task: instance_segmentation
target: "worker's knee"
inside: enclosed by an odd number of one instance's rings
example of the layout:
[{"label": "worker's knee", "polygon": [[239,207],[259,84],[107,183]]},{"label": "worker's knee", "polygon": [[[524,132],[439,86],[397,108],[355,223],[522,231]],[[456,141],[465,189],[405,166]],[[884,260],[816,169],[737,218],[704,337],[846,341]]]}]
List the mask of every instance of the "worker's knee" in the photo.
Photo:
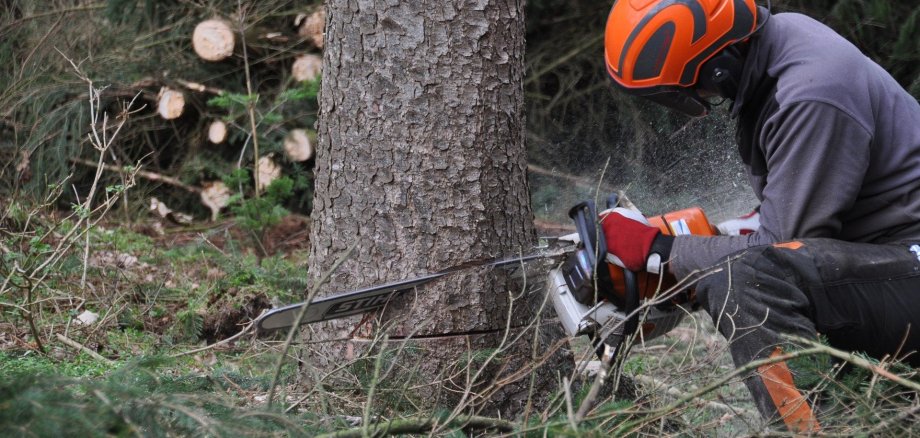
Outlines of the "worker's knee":
[{"label": "worker's knee", "polygon": [[[815,269],[812,259],[800,246],[782,244],[752,247],[739,252],[727,258],[725,262],[717,266],[715,271],[701,280],[696,287],[697,302],[716,319],[718,313],[744,306],[748,308],[758,308],[780,304],[784,302],[781,297],[793,295],[796,301],[800,301],[802,293],[801,285],[814,275]],[[781,312],[786,309],[776,308]]]}]

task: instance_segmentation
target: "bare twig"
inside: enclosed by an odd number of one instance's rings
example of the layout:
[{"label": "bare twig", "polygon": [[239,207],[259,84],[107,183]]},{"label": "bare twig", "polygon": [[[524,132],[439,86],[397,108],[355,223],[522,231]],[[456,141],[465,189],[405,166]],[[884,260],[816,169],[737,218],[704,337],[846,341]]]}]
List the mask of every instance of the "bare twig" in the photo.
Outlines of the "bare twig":
[{"label": "bare twig", "polygon": [[[582,421],[590,410],[594,407],[597,398],[609,374],[610,370],[614,363],[611,356],[615,353],[610,350],[608,346],[604,345],[605,351],[601,359],[601,365],[587,395],[582,401],[576,414],[573,421],[577,423]],[[623,348],[622,345],[615,348]]]},{"label": "bare twig", "polygon": [[260,156],[256,123],[255,110],[255,105],[257,98],[253,94],[249,60],[246,46],[245,27],[244,22],[247,16],[243,11],[242,0],[238,0],[239,22],[239,28],[241,39],[241,43],[243,54],[244,68],[247,92],[247,110],[249,117],[251,133],[251,137],[253,142],[254,160],[253,168],[254,184],[254,196],[257,200],[260,196],[259,154]]},{"label": "bare twig", "polygon": [[[635,375],[634,378],[640,382],[658,388],[663,388],[667,394],[681,399],[688,397],[688,394],[661,381],[651,376],[639,375]],[[710,400],[698,399],[707,406],[714,409],[732,414],[742,414],[751,417],[755,417],[760,414],[755,411],[743,408],[728,405]]]},{"label": "bare twig", "polygon": [[2,28],[0,28],[0,37],[13,28],[22,24],[28,21],[56,15],[63,15],[75,12],[82,12],[102,9],[106,7],[106,3],[102,2],[98,3],[58,9],[35,14],[23,17],[7,24]]},{"label": "bare twig", "polygon": [[[636,432],[641,426],[658,420],[676,411],[679,407],[692,401],[699,399],[704,395],[714,391],[733,379],[766,365],[782,362],[799,357],[823,353],[822,348],[809,348],[772,356],[764,359],[752,361],[729,372],[708,385],[685,395],[674,402],[664,407],[651,411],[649,415],[633,421],[623,423],[613,435],[620,436],[626,436]],[[609,413],[604,413],[603,416],[609,416]]]},{"label": "bare twig", "polygon": [[[501,419],[478,416],[458,416],[449,421],[442,421],[438,418],[414,418],[394,420],[371,426],[370,436],[377,437],[390,435],[409,434],[426,434],[440,427],[459,428],[467,428],[481,430],[494,430],[505,433],[509,433],[515,430],[514,423]],[[365,436],[366,428],[361,427],[328,434],[320,435],[316,438],[359,438]]]},{"label": "bare twig", "polygon": [[254,327],[254,323],[249,323],[238,333],[230,337],[206,346],[192,350],[176,353],[169,356],[174,358],[198,353],[231,343],[250,333]]},{"label": "bare twig", "polygon": [[563,388],[565,397],[565,401],[567,417],[569,424],[570,428],[574,431],[578,430],[576,415],[573,411],[573,403],[571,393],[571,383],[567,377],[563,377]]},{"label": "bare twig", "polygon": [[612,186],[601,183],[596,183],[591,179],[582,177],[559,171],[555,169],[550,169],[534,164],[527,164],[527,171],[536,174],[569,181],[579,187],[594,189],[598,187],[605,191],[612,191]]},{"label": "bare twig", "polygon": [[524,85],[526,86],[533,82],[538,81],[541,77],[543,75],[559,66],[567,63],[572,58],[598,44],[603,40],[603,35],[598,35],[597,37],[587,40],[587,42],[565,54],[554,59],[555,60],[534,73],[530,74]]},{"label": "bare twig", "polygon": [[90,349],[82,344],[71,339],[59,333],[55,335],[59,341],[71,347],[84,352],[95,359],[108,365],[114,365],[115,362],[105,357]]},{"label": "bare twig", "polygon": [[[141,170],[133,170],[129,171],[122,167],[108,164],[102,164],[104,170],[115,172],[122,174],[130,174],[136,171],[136,175],[145,179],[170,185],[187,191],[191,193],[200,193],[202,189],[198,187],[188,185],[175,178],[153,172]],[[95,167],[98,163],[79,158],[73,157],[69,159],[72,163]]]},{"label": "bare twig", "polygon": [[327,282],[332,275],[344,261],[348,259],[357,246],[357,240],[333,265],[313,286],[306,298],[306,304],[302,306],[290,329],[276,364],[267,400],[268,407],[272,405],[273,400],[278,381],[285,358],[289,349],[305,315],[310,303],[313,299],[321,286]]},{"label": "bare twig", "polygon": [[798,344],[810,346],[809,350],[815,350],[820,353],[825,353],[870,371],[878,375],[915,391],[920,391],[920,383],[899,376],[867,360],[852,353],[839,350],[822,344],[814,340],[792,335],[784,335],[784,337]]}]

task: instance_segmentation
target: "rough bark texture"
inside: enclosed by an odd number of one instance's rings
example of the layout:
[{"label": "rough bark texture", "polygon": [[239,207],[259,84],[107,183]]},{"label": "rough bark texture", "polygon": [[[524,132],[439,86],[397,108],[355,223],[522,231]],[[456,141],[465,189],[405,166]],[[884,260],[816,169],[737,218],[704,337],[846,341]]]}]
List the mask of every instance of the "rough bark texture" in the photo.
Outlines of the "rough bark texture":
[{"label": "rough bark texture", "polygon": [[[515,255],[532,247],[535,236],[528,192],[522,116],[523,34],[522,1],[415,0],[411,2],[332,0],[327,3],[326,45],[318,137],[310,271],[317,279],[345,250],[357,241],[357,250],[338,270],[321,294],[405,278],[484,258]],[[509,293],[520,295],[521,285],[495,272],[466,272],[419,291],[417,299],[394,302],[383,316],[391,336],[447,336],[412,341],[413,351],[426,350],[420,362],[397,364],[420,374],[423,385],[412,390],[434,405],[451,406],[461,400],[499,409],[508,414],[520,411],[528,396],[529,378],[505,387],[484,405],[485,394],[462,396],[467,378],[463,353],[487,351],[498,346],[509,315]],[[528,333],[513,348],[499,355],[504,368],[489,367],[473,389],[487,392],[490,383],[529,362],[534,350],[539,356],[561,332],[556,324],[545,325]],[[308,353],[313,364],[341,364],[362,347],[359,341],[324,342]],[[343,339],[367,334],[366,325],[358,328],[359,317],[309,327],[311,339]],[[570,367],[570,358],[557,353],[537,377],[534,390],[536,402],[555,393],[555,378]],[[515,300],[511,326],[519,327],[531,320],[530,299]],[[527,296],[542,301],[539,292]]]}]

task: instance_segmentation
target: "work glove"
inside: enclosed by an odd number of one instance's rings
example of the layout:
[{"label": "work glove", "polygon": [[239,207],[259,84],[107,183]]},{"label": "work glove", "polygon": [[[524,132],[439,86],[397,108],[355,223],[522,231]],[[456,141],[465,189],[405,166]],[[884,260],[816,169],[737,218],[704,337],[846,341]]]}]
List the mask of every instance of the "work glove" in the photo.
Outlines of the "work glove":
[{"label": "work glove", "polygon": [[759,207],[749,213],[741,216],[737,218],[721,222],[716,226],[721,235],[745,235],[753,233],[760,227],[759,212]]},{"label": "work glove", "polygon": [[673,236],[662,235],[659,229],[650,225],[647,219],[639,211],[619,207],[602,212],[599,216],[601,226],[605,235],[609,262],[635,272],[644,271],[660,274],[662,260],[668,259],[673,241]]}]

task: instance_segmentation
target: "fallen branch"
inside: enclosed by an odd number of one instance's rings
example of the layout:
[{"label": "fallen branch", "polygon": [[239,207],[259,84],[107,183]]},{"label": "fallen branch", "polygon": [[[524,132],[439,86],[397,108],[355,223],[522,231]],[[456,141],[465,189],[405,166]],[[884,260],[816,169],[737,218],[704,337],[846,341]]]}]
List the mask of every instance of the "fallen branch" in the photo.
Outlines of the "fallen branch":
[{"label": "fallen branch", "polygon": [[212,94],[216,95],[220,95],[225,93],[225,91],[217,88],[212,87],[196,82],[189,81],[180,79],[175,79],[174,81],[183,87],[193,91]]},{"label": "fallen branch", "polygon": [[82,344],[67,337],[57,332],[56,336],[59,341],[71,347],[86,353],[95,359],[108,365],[115,365],[115,362],[105,357],[90,349]]},{"label": "fallen branch", "polygon": [[238,333],[230,337],[206,346],[199,348],[187,351],[172,354],[170,357],[174,358],[194,354],[215,348],[219,346],[228,344],[238,339],[251,332],[254,327],[253,323],[250,323]]},{"label": "fallen branch", "polygon": [[[148,171],[138,170],[136,175],[149,180],[159,182],[176,187],[177,187],[192,193],[201,193],[201,188],[188,185],[175,178]],[[103,169],[124,174],[129,174],[130,172],[118,166],[107,164],[102,164]],[[74,163],[94,167],[96,167],[99,163],[78,158],[70,158],[70,161]]]},{"label": "fallen branch", "polygon": [[359,427],[343,431],[320,435],[316,438],[359,438],[367,436],[377,437],[402,434],[426,434],[443,427],[456,428],[467,428],[481,430],[487,429],[507,433],[514,432],[514,423],[500,419],[478,416],[458,416],[451,420],[442,424],[438,418],[414,418],[393,420],[366,427]]},{"label": "fallen branch", "polygon": [[[632,375],[634,379],[644,384],[652,386],[656,389],[663,388],[667,394],[680,399],[687,398],[688,394],[676,388],[667,385],[666,383],[654,378],[655,377],[640,375]],[[743,414],[743,415],[756,418],[759,414],[757,411],[738,407],[734,407],[729,405],[710,400],[699,398],[698,400],[711,408],[732,414]],[[694,399],[691,396],[689,400]]]},{"label": "fallen branch", "polygon": [[[687,394],[669,405],[649,412],[649,415],[633,421],[623,423],[617,430],[611,433],[615,436],[627,436],[636,433],[642,425],[657,421],[676,412],[683,405],[691,401],[699,399],[703,396],[721,387],[731,380],[755,370],[763,366],[782,362],[799,357],[823,353],[822,348],[808,348],[749,362],[743,366],[739,367],[717,379],[709,385]],[[610,412],[603,412],[595,415],[610,417]]]},{"label": "fallen branch", "polygon": [[309,306],[319,289],[323,285],[330,279],[332,275],[344,261],[348,259],[357,246],[356,241],[345,253],[340,259],[336,261],[333,265],[313,286],[306,298],[305,304],[295,318],[294,322],[289,331],[275,366],[273,375],[269,390],[267,401],[267,405],[271,407],[285,357],[292,344],[294,336],[297,333]]},{"label": "fallen branch", "polygon": [[870,371],[875,374],[885,378],[915,391],[920,391],[920,383],[910,380],[894,374],[887,370],[861,357],[855,355],[854,353],[842,351],[822,344],[814,340],[791,335],[783,336],[796,343],[803,345],[808,345],[810,350],[815,350],[821,353],[825,353],[852,364]]}]

